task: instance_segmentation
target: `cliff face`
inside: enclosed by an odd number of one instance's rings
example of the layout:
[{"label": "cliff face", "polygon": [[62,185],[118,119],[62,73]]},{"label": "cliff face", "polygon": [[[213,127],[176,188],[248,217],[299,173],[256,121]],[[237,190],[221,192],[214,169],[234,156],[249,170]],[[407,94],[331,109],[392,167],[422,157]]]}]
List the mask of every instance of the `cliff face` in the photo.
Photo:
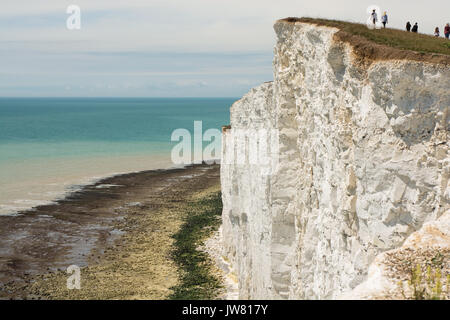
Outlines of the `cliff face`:
[{"label": "cliff face", "polygon": [[[240,149],[234,141],[237,130],[275,129],[278,133],[278,162],[265,165],[222,160],[221,175],[223,198],[223,229],[224,255],[230,262],[239,281],[239,293],[241,299],[334,299],[350,293],[368,279],[369,267],[382,252],[401,248],[407,238],[427,223],[441,218],[447,225],[450,205],[448,138],[450,95],[450,68],[437,64],[405,60],[367,60],[357,55],[350,44],[338,40],[333,36],[339,29],[298,22],[279,21],[274,25],[278,40],[274,50],[274,81],[253,89],[231,107],[231,128],[223,132],[222,159],[241,153],[249,159],[249,148]],[[273,136],[267,136],[266,143],[273,145]],[[448,246],[450,241],[440,241],[439,245]]]}]

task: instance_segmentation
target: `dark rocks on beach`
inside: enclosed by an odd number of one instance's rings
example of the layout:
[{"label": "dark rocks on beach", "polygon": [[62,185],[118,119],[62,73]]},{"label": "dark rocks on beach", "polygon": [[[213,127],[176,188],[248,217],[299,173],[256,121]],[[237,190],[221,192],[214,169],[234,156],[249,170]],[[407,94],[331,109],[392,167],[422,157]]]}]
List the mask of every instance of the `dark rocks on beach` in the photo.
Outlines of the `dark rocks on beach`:
[{"label": "dark rocks on beach", "polygon": [[[140,211],[152,212],[153,208],[159,208],[161,202],[165,201],[161,190],[165,191],[168,200],[176,199],[182,190],[189,193],[219,181],[218,166],[197,165],[182,169],[154,170],[114,176],[85,187],[54,204],[40,206],[13,216],[0,216],[0,299],[27,298],[19,292],[27,292],[31,281],[41,275],[60,273],[66,275],[66,267],[73,265],[84,267],[90,263],[90,256],[99,259],[106,253],[111,254],[109,248],[122,246],[120,239],[124,232],[132,232],[140,226],[134,226],[129,230],[119,230],[116,225],[129,214],[144,214]],[[100,184],[115,186],[97,188]],[[39,218],[43,215],[50,217],[46,219]],[[129,207],[133,203],[140,205]],[[192,178],[185,179],[186,175]],[[152,203],[154,197],[156,204]],[[171,192],[176,189],[176,194]]]}]

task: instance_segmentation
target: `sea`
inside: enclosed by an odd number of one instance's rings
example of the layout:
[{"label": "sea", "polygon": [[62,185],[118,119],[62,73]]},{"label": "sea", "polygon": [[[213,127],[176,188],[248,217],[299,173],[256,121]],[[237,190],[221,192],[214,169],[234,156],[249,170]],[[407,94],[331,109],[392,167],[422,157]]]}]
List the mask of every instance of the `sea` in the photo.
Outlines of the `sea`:
[{"label": "sea", "polygon": [[236,98],[0,98],[0,215],[14,215],[39,205],[47,204],[62,198],[67,194],[106,177],[124,173],[176,167],[171,158],[172,148],[179,142],[170,140],[175,129],[185,129],[194,134],[194,121],[201,121],[203,133],[209,129],[220,129],[224,125],[229,124],[229,109]]}]

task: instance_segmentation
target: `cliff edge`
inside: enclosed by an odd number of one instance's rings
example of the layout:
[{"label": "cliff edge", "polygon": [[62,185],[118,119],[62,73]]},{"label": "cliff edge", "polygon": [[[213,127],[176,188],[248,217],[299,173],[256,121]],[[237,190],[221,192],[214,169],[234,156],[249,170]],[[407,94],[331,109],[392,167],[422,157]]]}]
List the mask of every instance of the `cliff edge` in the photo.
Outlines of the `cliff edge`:
[{"label": "cliff edge", "polygon": [[[278,299],[401,298],[397,282],[402,279],[392,257],[415,264],[422,251],[438,252],[444,258],[439,268],[445,275],[449,267],[450,231],[449,142],[450,70],[447,56],[406,52],[399,50],[376,57],[376,51],[383,48],[376,44],[367,52],[367,42],[357,44],[338,27],[290,18],[275,23],[277,41],[274,51],[274,80],[253,89],[231,107],[231,127],[223,131],[221,177],[223,204],[223,255],[230,264],[238,280],[240,299]],[[254,132],[262,129],[270,131],[257,144],[267,145],[273,160],[262,164],[252,160],[249,138],[242,139],[236,132]],[[223,161],[236,158],[242,161]]]}]

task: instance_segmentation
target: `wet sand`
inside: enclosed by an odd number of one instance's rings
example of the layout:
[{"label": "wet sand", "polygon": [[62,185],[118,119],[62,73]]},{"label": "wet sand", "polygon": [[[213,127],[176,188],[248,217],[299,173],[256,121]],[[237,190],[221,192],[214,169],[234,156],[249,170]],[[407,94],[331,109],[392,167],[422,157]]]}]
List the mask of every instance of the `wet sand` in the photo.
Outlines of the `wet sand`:
[{"label": "wet sand", "polygon": [[[28,299],[33,298],[58,299],[165,299],[170,293],[170,288],[178,282],[178,271],[170,256],[173,235],[179,228],[183,220],[183,207],[189,199],[219,191],[219,166],[198,165],[180,169],[155,170],[126,174],[104,179],[92,185],[87,186],[52,205],[41,206],[14,216],[0,216],[0,299]],[[69,265],[80,265],[82,290],[66,290],[67,277],[66,270]]]}]

